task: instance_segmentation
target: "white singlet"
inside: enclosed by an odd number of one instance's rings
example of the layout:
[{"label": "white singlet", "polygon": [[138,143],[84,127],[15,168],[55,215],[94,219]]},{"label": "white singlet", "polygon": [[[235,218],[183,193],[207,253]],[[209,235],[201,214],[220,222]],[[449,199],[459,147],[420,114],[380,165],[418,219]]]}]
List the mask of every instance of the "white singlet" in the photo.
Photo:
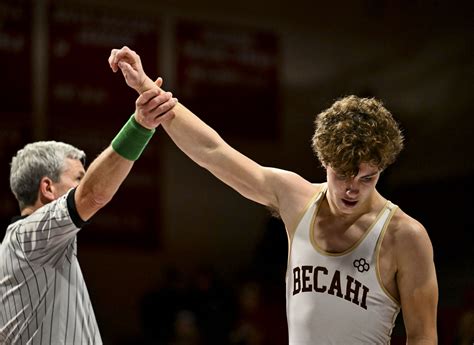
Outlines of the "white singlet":
[{"label": "white singlet", "polygon": [[364,344],[389,344],[395,320],[400,308],[399,303],[382,287],[378,264],[379,249],[386,229],[397,206],[388,201],[371,226],[359,240],[350,248],[340,253],[328,253],[317,246],[312,231],[319,206],[325,197],[327,184],[322,191],[311,200],[300,222],[290,243],[290,252],[286,279],[287,301],[287,316],[290,345],[339,344],[349,345]]}]

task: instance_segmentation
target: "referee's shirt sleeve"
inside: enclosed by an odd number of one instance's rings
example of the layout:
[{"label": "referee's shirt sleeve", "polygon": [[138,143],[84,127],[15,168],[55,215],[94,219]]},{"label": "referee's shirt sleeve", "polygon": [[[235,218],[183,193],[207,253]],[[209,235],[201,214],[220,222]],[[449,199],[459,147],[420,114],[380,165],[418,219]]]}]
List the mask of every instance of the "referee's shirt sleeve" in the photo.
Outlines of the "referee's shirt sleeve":
[{"label": "referee's shirt sleeve", "polygon": [[75,189],[72,189],[63,196],[40,208],[30,215],[18,222],[18,227],[15,232],[17,242],[22,253],[18,253],[32,264],[57,266],[63,264],[65,257],[67,248],[74,244],[75,239],[78,232],[85,223],[80,217],[77,212],[74,200]]}]

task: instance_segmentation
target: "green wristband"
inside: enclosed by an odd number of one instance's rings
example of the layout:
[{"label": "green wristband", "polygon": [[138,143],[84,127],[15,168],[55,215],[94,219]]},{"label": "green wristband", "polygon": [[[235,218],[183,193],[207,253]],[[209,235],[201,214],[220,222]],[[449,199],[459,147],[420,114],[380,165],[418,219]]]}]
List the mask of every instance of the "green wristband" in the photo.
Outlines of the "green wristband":
[{"label": "green wristband", "polygon": [[123,157],[129,160],[135,161],[139,158],[155,131],[155,129],[151,130],[142,127],[135,119],[133,114],[131,117],[112,141],[111,145],[115,152],[116,152]]}]

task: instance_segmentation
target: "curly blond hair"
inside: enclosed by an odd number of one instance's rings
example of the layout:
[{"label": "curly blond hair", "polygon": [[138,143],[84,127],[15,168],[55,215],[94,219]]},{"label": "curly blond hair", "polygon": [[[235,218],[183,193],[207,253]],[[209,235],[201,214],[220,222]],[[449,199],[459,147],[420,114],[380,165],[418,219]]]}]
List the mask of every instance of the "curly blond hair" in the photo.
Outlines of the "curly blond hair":
[{"label": "curly blond hair", "polygon": [[373,98],[362,98],[352,95],[338,100],[329,108],[320,113],[315,120],[315,132],[312,139],[312,147],[318,158],[323,165],[329,165],[339,174],[346,176],[354,176],[358,174],[360,163],[369,163],[378,167],[381,171],[394,162],[403,147],[404,138],[398,125],[390,113],[381,102]]}]

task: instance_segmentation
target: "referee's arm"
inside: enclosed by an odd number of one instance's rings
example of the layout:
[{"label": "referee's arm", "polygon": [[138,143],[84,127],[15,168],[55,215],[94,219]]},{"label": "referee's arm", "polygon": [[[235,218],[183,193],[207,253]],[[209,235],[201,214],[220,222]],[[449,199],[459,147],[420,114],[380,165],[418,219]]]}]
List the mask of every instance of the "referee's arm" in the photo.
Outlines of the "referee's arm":
[{"label": "referee's arm", "polygon": [[138,97],[136,104],[136,110],[134,115],[118,134],[110,146],[105,149],[91,164],[77,188],[75,195],[75,202],[77,211],[80,217],[85,221],[89,220],[95,213],[109,202],[131,170],[134,162],[145,148],[155,128],[170,117],[169,112],[177,103],[170,93],[159,93],[155,90],[149,90]]},{"label": "referee's arm", "polygon": [[82,220],[89,220],[93,215],[110,201],[130,171],[134,162],[123,157],[116,152],[109,146],[92,162],[85,175],[78,186],[75,195],[75,203],[77,212]]}]

